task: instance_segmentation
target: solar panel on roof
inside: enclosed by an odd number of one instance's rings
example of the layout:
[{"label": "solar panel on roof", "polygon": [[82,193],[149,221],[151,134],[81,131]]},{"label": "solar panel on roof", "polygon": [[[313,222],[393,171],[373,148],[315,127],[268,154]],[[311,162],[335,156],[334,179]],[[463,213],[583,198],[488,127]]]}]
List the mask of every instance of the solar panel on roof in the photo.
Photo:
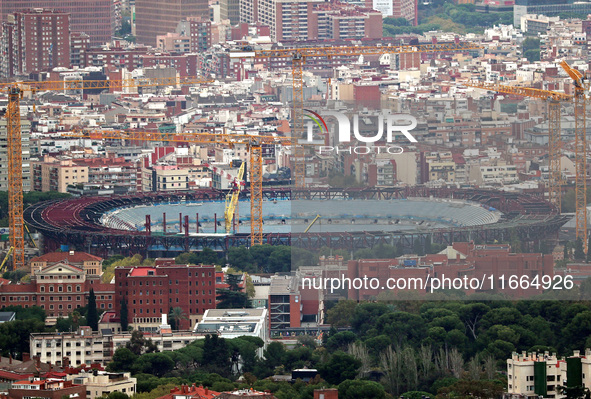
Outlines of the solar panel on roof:
[{"label": "solar panel on roof", "polygon": [[112,336],[113,334],[111,330],[112,329],[101,329],[101,334],[104,336]]}]

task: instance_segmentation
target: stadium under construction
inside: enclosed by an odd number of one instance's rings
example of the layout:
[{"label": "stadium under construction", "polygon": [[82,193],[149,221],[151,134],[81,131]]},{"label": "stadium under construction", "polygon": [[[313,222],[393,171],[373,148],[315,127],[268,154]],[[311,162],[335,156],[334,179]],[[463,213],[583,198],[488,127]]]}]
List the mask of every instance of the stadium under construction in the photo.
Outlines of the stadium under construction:
[{"label": "stadium under construction", "polygon": [[[264,190],[264,243],[275,245],[288,245],[311,250],[323,247],[352,250],[375,247],[382,244],[400,246],[411,252],[417,241],[444,244],[461,241],[472,241],[486,243],[503,242],[518,238],[527,248],[542,239],[556,238],[561,226],[568,220],[538,193],[525,194],[481,189],[463,189],[407,187],[403,188],[322,188],[299,190],[284,188]],[[43,234],[45,251],[57,250],[65,242],[71,247],[101,256],[116,254],[128,255],[138,253],[144,256],[171,256],[179,253],[210,248],[221,252],[231,247],[250,246],[248,201],[249,190],[242,191],[239,209],[230,232],[223,231],[223,203],[227,192],[220,190],[203,189],[186,192],[147,193],[110,197],[82,197],[36,204],[24,210],[26,223]],[[318,214],[321,222],[304,232]]]}]

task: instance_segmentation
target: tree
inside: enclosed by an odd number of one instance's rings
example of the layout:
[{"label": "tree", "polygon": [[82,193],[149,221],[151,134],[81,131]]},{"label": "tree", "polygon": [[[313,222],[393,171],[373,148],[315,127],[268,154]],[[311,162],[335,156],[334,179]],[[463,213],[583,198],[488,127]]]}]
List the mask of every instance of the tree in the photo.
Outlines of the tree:
[{"label": "tree", "polygon": [[230,349],[228,344],[224,338],[221,338],[216,335],[211,335],[209,334],[205,336],[203,347],[203,357],[202,364],[208,371],[217,373],[223,376],[228,376],[231,374],[230,365]]},{"label": "tree", "polygon": [[228,289],[217,289],[218,295],[218,300],[220,301],[216,307],[220,309],[245,308],[249,307],[248,295],[243,291],[239,285],[241,275],[228,273],[226,276],[226,284],[228,284]]},{"label": "tree", "polygon": [[91,288],[89,293],[87,317],[87,321],[89,326],[94,331],[98,331],[98,313],[96,301],[96,297],[92,288]]},{"label": "tree", "polygon": [[108,370],[113,371],[130,371],[139,356],[126,347],[119,347],[115,352],[113,356],[112,362],[108,366]]},{"label": "tree", "polygon": [[358,371],[362,364],[362,362],[354,357],[341,351],[336,351],[328,361],[319,365],[318,370],[322,378],[332,384],[336,385],[347,379],[353,379],[357,376]]},{"label": "tree", "polygon": [[425,399],[423,398],[433,399],[434,397],[435,396],[427,392],[421,391],[408,391],[401,395],[400,397],[404,399]]},{"label": "tree", "polygon": [[186,315],[181,307],[176,307],[171,309],[170,314],[169,316],[171,321],[174,321],[174,325],[176,330],[180,330],[181,321],[183,320],[187,320],[187,316]]},{"label": "tree", "polygon": [[558,385],[557,391],[567,399],[591,399],[591,392],[589,389],[582,386],[567,387]]},{"label": "tree", "polygon": [[129,326],[128,319],[128,310],[127,303],[126,299],[121,301],[120,316],[120,322],[122,331],[127,331]]},{"label": "tree", "polygon": [[31,319],[27,320],[16,320],[0,324],[0,352],[3,356],[7,356],[11,355],[20,360],[22,353],[29,353],[30,351],[29,340],[32,333],[46,332],[47,330],[45,323],[35,319]]},{"label": "tree", "polygon": [[349,379],[342,382],[338,387],[339,398],[348,399],[382,399],[386,397],[383,386],[376,382],[361,380],[351,380]]},{"label": "tree", "polygon": [[150,338],[146,339],[141,331],[137,330],[134,330],[129,341],[127,342],[126,347],[137,356],[141,355],[143,353],[151,353],[157,351],[157,347]]},{"label": "tree", "polygon": [[175,363],[171,358],[169,352],[161,352],[159,353],[147,353],[139,357],[137,361],[134,364],[133,368],[147,374],[151,374],[160,377],[173,370]]},{"label": "tree", "polygon": [[481,381],[458,380],[457,382],[450,386],[439,389],[436,398],[459,398],[463,399],[474,398],[496,398],[502,396],[504,390],[503,385],[500,381],[489,381],[479,380]]},{"label": "tree", "polygon": [[129,399],[129,396],[126,394],[121,392],[115,391],[113,392],[112,392],[107,395],[107,399]]},{"label": "tree", "polygon": [[340,327],[351,326],[351,321],[354,311],[357,306],[357,302],[353,300],[340,300],[334,307],[327,311],[327,321],[331,326]]}]

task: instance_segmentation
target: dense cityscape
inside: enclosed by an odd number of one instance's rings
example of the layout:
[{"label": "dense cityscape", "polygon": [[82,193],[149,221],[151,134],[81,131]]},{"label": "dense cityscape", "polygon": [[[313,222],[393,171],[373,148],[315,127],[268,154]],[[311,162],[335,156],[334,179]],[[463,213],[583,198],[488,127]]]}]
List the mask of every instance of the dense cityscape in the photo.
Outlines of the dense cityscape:
[{"label": "dense cityscape", "polygon": [[589,120],[591,1],[553,0],[1,0],[0,45],[0,399],[194,399],[217,398],[316,399],[591,398],[591,238],[588,232]]}]

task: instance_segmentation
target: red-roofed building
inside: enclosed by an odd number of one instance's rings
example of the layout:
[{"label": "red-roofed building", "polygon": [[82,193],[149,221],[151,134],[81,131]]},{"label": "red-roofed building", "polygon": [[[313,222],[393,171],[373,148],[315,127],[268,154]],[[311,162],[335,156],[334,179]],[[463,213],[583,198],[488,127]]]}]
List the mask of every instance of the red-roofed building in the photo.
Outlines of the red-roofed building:
[{"label": "red-roofed building", "polygon": [[100,276],[88,274],[83,268],[67,263],[58,262],[37,270],[31,278],[31,282],[26,284],[0,284],[0,309],[12,305],[25,307],[38,306],[46,310],[48,317],[64,317],[78,308],[86,306],[88,302],[88,296],[91,289],[94,291],[99,312],[113,308],[114,288],[112,284],[101,283]]},{"label": "red-roofed building", "polygon": [[48,266],[58,263],[63,263],[71,265],[83,270],[89,275],[101,276],[103,259],[99,257],[84,252],[76,251],[70,251],[68,252],[52,252],[36,257],[31,260],[31,273],[34,274]]},{"label": "red-roofed building", "polygon": [[218,397],[220,393],[209,389],[209,388],[201,386],[197,387],[194,383],[192,386],[184,385],[171,389],[169,394],[156,399],[210,399]]},{"label": "red-roofed building", "polygon": [[54,399],[60,399],[65,396],[67,397],[81,399],[86,399],[86,388],[82,385],[75,385],[70,381],[66,381],[59,379],[45,379],[43,380],[33,380],[35,381],[26,380],[18,381],[13,383],[11,388],[8,389],[8,398],[13,399],[37,398]]}]

